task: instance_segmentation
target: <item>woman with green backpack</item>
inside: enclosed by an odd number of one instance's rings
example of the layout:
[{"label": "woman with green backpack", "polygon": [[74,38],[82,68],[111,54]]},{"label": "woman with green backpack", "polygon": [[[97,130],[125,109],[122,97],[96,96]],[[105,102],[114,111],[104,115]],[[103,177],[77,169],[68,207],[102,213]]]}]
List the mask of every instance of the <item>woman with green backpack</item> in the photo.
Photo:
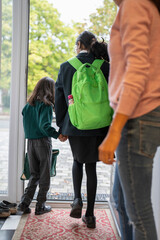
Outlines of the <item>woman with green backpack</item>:
[{"label": "woman with green backpack", "polygon": [[[112,119],[113,110],[109,107],[108,94],[108,88],[107,84],[109,71],[109,60],[108,56],[107,45],[104,41],[99,42],[92,32],[84,31],[78,37],[76,41],[76,48],[77,56],[61,64],[57,80],[55,86],[55,104],[56,122],[60,129],[60,133],[68,137],[74,159],[72,171],[74,192],[74,200],[71,206],[70,216],[74,218],[81,218],[83,203],[81,193],[81,186],[83,174],[83,163],[85,167],[87,179],[87,208],[85,214],[82,218],[82,221],[86,224],[88,228],[96,228],[96,219],[94,215],[94,207],[97,185],[96,163],[98,162],[98,147],[102,142],[108,131],[108,127]],[[101,125],[100,121],[105,111],[99,110],[103,102],[105,102],[107,110],[105,117],[106,121]],[[89,92],[85,92],[87,88]],[[89,78],[91,82],[90,85]]]}]

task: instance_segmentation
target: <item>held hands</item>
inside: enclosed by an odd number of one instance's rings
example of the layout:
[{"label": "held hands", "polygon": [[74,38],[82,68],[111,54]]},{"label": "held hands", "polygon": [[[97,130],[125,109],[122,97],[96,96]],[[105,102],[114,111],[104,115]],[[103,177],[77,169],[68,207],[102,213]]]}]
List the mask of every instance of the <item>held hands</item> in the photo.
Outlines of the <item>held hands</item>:
[{"label": "held hands", "polygon": [[68,138],[67,136],[60,134],[58,138],[61,142],[65,142]]}]

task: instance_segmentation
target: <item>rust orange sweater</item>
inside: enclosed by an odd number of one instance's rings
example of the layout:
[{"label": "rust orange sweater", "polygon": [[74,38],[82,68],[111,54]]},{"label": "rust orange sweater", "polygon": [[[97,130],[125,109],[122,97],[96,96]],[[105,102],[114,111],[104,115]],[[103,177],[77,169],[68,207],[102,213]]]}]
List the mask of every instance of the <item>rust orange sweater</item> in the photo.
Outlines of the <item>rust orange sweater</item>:
[{"label": "rust orange sweater", "polygon": [[158,106],[160,106],[160,14],[154,4],[148,0],[123,0],[119,7],[119,10],[116,18],[111,30],[111,33],[109,47],[110,62],[111,62],[109,82],[109,93],[111,105],[115,111],[126,115],[130,118],[135,118],[149,112]]}]

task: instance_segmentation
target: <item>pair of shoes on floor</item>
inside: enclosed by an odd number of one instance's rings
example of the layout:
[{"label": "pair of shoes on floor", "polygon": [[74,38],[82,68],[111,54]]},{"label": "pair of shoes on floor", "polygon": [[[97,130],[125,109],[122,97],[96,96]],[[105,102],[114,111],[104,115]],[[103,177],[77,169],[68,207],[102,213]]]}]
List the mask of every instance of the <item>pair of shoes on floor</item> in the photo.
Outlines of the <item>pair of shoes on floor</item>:
[{"label": "pair of shoes on floor", "polygon": [[47,206],[44,204],[38,205],[37,203],[35,210],[35,215],[39,215],[47,213],[51,211],[52,210],[51,206]]},{"label": "pair of shoes on floor", "polygon": [[94,216],[90,216],[86,217],[84,214],[82,217],[82,221],[85,223],[88,228],[96,228],[96,217]]},{"label": "pair of shoes on floor", "polygon": [[82,214],[83,203],[81,198],[75,198],[75,199],[71,205],[72,211],[71,209],[70,216],[70,217],[77,218],[81,218]]},{"label": "pair of shoes on floor", "polygon": [[4,200],[0,202],[0,217],[7,217],[11,215],[12,214],[16,214],[17,210],[16,206],[18,205],[16,203],[12,203],[5,200]]},{"label": "pair of shoes on floor", "polygon": [[11,213],[9,208],[7,207],[0,206],[0,218],[5,218],[9,216],[10,216]]},{"label": "pair of shoes on floor", "polygon": [[17,209],[19,209],[17,210],[23,212],[23,214],[26,214],[31,213],[31,208],[30,210],[29,205],[24,202],[20,202],[20,204],[19,204]]}]

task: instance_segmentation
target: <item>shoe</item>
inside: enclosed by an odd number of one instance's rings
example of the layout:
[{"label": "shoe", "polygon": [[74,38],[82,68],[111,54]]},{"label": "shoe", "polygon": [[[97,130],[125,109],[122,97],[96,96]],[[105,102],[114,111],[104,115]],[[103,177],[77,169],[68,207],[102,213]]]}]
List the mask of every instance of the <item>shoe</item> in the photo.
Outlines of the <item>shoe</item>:
[{"label": "shoe", "polygon": [[37,204],[35,211],[35,215],[39,215],[47,213],[51,211],[52,210],[51,206],[40,205],[39,207]]},{"label": "shoe", "polygon": [[76,198],[71,205],[72,209],[70,213],[70,217],[77,218],[81,218],[82,212],[83,203],[81,198]]},{"label": "shoe", "polygon": [[4,206],[4,208],[0,206],[0,218],[5,218],[9,216],[10,216],[11,213],[9,208],[5,208]]},{"label": "shoe", "polygon": [[83,215],[82,220],[84,222],[88,228],[96,228],[96,217],[95,216],[91,216],[85,217],[87,216]]},{"label": "shoe", "polygon": [[11,214],[16,214],[17,210],[16,206],[18,205],[16,203],[12,203],[5,200],[3,200],[0,204],[1,206],[8,207],[10,210]]},{"label": "shoe", "polygon": [[26,208],[23,212],[23,214],[27,214],[31,213],[31,208],[27,207],[29,208]]},{"label": "shoe", "polygon": [[18,208],[18,211],[22,211],[24,215],[25,214],[31,213],[31,209],[29,207],[26,203],[21,202],[18,206],[17,210]]}]

